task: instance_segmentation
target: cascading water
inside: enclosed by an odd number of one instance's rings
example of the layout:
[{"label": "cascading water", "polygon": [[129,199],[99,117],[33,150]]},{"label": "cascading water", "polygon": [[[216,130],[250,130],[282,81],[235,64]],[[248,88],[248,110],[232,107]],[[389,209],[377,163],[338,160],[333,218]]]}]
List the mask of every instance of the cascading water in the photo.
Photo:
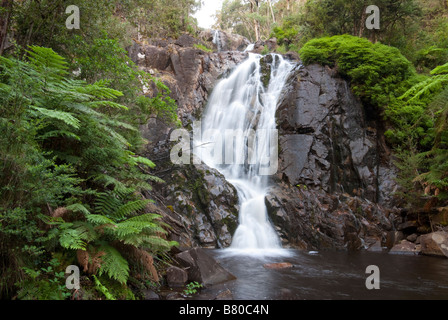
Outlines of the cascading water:
[{"label": "cascading water", "polygon": [[219,30],[213,30],[213,38],[212,43],[214,43],[216,45],[217,49],[218,52],[222,51],[223,46],[221,36],[221,34]]},{"label": "cascading water", "polygon": [[[275,114],[278,102],[287,79],[294,66],[279,55],[273,54],[261,64],[262,56],[250,53],[249,58],[237,67],[228,78],[222,80],[216,85],[210,98],[201,123],[201,137],[194,139],[194,153],[207,165],[220,171],[225,177],[227,181],[234,185],[238,193],[240,205],[239,220],[239,225],[233,237],[231,246],[228,250],[235,251],[239,253],[276,254],[283,251],[279,238],[269,220],[265,203],[265,196],[267,192],[269,175],[276,174],[278,156]],[[262,64],[269,67],[262,68]]]}]

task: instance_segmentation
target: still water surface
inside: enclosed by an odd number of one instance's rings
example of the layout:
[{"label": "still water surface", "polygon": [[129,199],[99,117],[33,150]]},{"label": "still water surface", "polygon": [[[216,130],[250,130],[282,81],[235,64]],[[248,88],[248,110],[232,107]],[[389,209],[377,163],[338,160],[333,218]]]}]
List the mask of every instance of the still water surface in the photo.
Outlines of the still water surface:
[{"label": "still water surface", "polygon": [[[311,253],[289,249],[289,257],[264,257],[233,255],[228,255],[225,250],[213,250],[209,252],[221,263],[221,265],[238,278],[223,285],[231,290],[234,300],[279,300],[302,299],[306,300],[377,299],[385,300],[436,299],[448,299],[448,259],[423,256],[409,256],[380,253],[360,252],[356,253],[338,252],[327,252]],[[380,270],[380,290],[368,290],[365,284],[367,277],[371,274],[366,274],[366,268],[370,265],[377,265]],[[263,268],[264,263],[289,262],[295,267],[289,269],[273,270]]]}]

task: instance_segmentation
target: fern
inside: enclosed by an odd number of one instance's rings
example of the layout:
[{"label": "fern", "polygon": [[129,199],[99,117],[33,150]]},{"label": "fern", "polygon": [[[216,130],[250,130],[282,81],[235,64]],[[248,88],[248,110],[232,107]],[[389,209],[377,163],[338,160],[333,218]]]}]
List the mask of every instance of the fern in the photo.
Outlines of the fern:
[{"label": "fern", "polygon": [[64,248],[74,250],[85,250],[87,245],[87,243],[82,239],[82,235],[78,230],[74,229],[63,229],[59,237],[59,239],[60,245]]},{"label": "fern", "polygon": [[127,260],[120,254],[118,250],[111,246],[105,243],[100,246],[100,250],[106,253],[102,258],[103,262],[99,270],[99,276],[105,274],[112,279],[116,280],[121,283],[126,284],[129,274],[129,266]]},{"label": "fern", "polygon": [[77,203],[75,204],[74,204],[66,206],[66,209],[75,212],[80,212],[87,216],[88,215],[90,215],[90,213],[88,209],[82,204],[78,203]]},{"label": "fern", "polygon": [[51,110],[34,106],[30,106],[30,108],[37,111],[42,116],[55,119],[60,120],[73,127],[77,129],[80,127],[80,121],[76,118],[70,113],[56,110]]},{"label": "fern", "polygon": [[68,74],[67,69],[68,71],[67,63],[64,58],[59,55],[50,48],[46,48],[37,46],[30,46],[31,51],[27,51],[29,59],[38,71],[46,72],[51,71],[51,75],[56,78],[61,79]]},{"label": "fern", "polygon": [[99,280],[94,274],[93,277],[95,284],[95,288],[99,291],[109,300],[116,300],[116,299],[109,291]]},{"label": "fern", "polygon": [[129,202],[121,206],[115,211],[110,214],[116,219],[122,219],[145,208],[150,202],[151,204],[151,200],[135,200],[137,201]]}]

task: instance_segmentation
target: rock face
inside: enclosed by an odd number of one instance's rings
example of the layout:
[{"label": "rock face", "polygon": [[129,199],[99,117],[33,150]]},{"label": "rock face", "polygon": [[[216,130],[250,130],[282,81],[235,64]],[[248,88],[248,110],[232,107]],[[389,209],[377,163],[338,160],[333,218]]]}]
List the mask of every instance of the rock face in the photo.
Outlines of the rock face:
[{"label": "rock face", "polygon": [[319,189],[329,193],[346,192],[352,195],[356,195],[373,202],[384,203],[388,201],[390,196],[395,190],[396,186],[391,179],[391,169],[384,157],[385,146],[381,143],[382,135],[375,126],[369,126],[367,117],[363,107],[350,90],[346,81],[336,77],[332,71],[319,65],[311,65],[298,71],[291,78],[284,101],[278,108],[277,115],[281,148],[279,173],[283,179],[294,185],[301,184],[314,189]]},{"label": "rock face", "polygon": [[187,251],[177,254],[176,258],[181,265],[188,269],[188,281],[196,281],[205,286],[209,286],[236,279],[234,275],[233,275],[218,264],[216,260],[208,254],[207,254],[205,250],[201,248],[194,248]]},{"label": "rock face", "polygon": [[[398,187],[394,182],[394,170],[390,163],[384,141],[380,122],[367,112],[356,97],[352,94],[346,81],[338,77],[334,71],[318,65],[297,67],[288,80],[276,116],[279,133],[279,169],[276,176],[272,176],[272,186],[265,200],[270,218],[285,246],[313,250],[328,248],[355,250],[386,246],[388,234],[395,231],[396,216],[391,196]],[[170,224],[174,225],[170,238],[179,242],[182,250],[196,246],[213,248],[228,247],[238,223],[238,200],[236,190],[219,172],[204,165],[173,165],[169,159],[169,153],[174,143],[170,139],[170,133],[176,126],[154,119],[140,129],[149,142],[146,155],[157,164],[157,175],[167,182],[157,187],[147,196],[157,201],[157,208]],[[200,41],[185,35],[177,40],[152,40],[147,45],[135,44],[129,48],[129,55],[141,68],[160,78],[171,89],[171,96],[178,103],[178,114],[184,128],[191,129],[194,121],[200,119],[208,98],[216,83],[249,55],[240,51],[225,51],[208,53],[193,47],[196,43],[213,41],[213,33],[204,32]],[[248,43],[240,38],[228,50],[242,50]],[[157,88],[146,88],[145,94],[150,97],[157,94]],[[407,233],[414,232],[414,225],[402,226]],[[284,57],[297,61],[297,55],[289,54]],[[274,40],[264,45],[276,46]]]},{"label": "rock face", "polygon": [[218,30],[205,30],[201,31],[198,37],[205,42],[212,44],[215,50],[220,51],[244,51],[250,43],[248,39],[240,35],[232,34],[224,31]]},{"label": "rock face", "polygon": [[239,212],[237,193],[234,187],[226,181],[224,177],[216,170],[202,164],[189,167],[179,168],[171,173],[169,180],[171,182],[164,192],[167,201],[173,204],[176,211],[191,221],[190,229],[194,232],[197,243],[206,248],[228,247],[231,243],[232,236],[238,224],[238,210]]}]

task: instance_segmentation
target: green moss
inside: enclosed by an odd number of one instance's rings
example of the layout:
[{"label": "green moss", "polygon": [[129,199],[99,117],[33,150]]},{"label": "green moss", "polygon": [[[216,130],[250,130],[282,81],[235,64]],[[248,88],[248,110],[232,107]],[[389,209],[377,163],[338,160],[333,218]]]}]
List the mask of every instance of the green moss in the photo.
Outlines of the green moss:
[{"label": "green moss", "polygon": [[398,49],[378,43],[373,44],[366,39],[348,35],[342,35],[338,36],[328,37],[314,39],[305,44],[303,48],[299,51],[301,58],[305,64],[317,63],[332,67],[336,67],[341,75],[350,79],[353,92],[360,97],[363,102],[375,107],[382,108],[395,98],[399,97],[407,89],[405,81],[410,78],[416,75],[415,69],[410,62],[402,55]]}]

